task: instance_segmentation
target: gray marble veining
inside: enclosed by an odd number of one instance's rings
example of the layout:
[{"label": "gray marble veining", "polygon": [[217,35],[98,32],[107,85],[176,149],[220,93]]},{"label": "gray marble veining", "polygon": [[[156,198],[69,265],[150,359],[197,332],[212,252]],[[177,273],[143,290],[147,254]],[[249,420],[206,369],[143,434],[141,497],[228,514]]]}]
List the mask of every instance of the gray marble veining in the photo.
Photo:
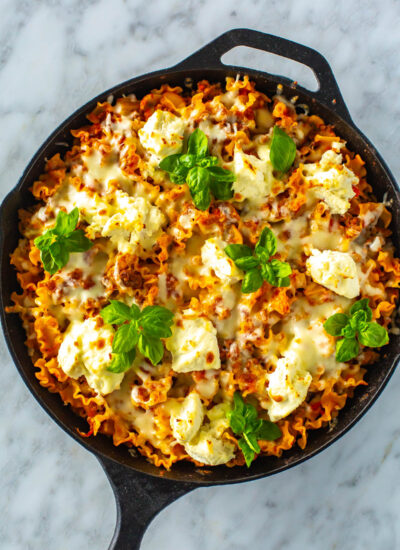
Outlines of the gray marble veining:
[{"label": "gray marble veining", "polygon": [[[318,49],[329,60],[354,120],[385,157],[395,176],[400,177],[400,67],[398,63],[400,3],[395,0],[369,1],[253,0],[240,4],[223,0],[156,0],[152,2],[141,0],[0,0],[0,137],[0,199],[14,185],[31,156],[55,126],[80,105],[99,92],[131,76],[172,65],[214,37],[231,27],[248,27],[288,37]],[[370,550],[400,548],[400,487],[397,482],[400,456],[400,372],[396,374],[378,402],[354,429],[329,449],[303,465],[271,478],[243,485],[196,490],[168,508],[155,519],[144,538],[142,549],[211,550],[251,548],[255,550]],[[39,550],[106,549],[114,528],[115,510],[111,489],[97,460],[60,431],[32,398],[16,372],[2,338],[0,348],[2,380],[0,434],[0,547],[5,550]],[[226,60],[250,64],[286,75],[312,85],[312,78],[302,69],[248,52],[231,52]]]}]

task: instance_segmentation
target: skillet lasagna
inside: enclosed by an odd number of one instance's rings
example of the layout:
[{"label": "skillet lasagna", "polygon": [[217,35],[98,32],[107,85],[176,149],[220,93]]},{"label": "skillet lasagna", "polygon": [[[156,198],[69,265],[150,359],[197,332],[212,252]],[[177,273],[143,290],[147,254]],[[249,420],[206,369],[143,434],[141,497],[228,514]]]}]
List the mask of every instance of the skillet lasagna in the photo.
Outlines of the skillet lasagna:
[{"label": "skillet lasagna", "polygon": [[279,93],[271,98],[256,90],[254,84],[247,78],[227,78],[225,86],[202,81],[186,90],[165,85],[140,99],[131,95],[99,104],[88,117],[89,125],[73,131],[74,143],[62,158],[58,154],[48,160],[43,175],[31,186],[36,205],[20,212],[20,241],[11,257],[23,293],[13,295],[9,312],[20,314],[27,336],[26,342],[40,383],[88,421],[88,436],[103,433],[147,457],[153,464],[169,469],[174,462],[186,459],[198,465],[249,465],[259,455],[278,456],[295,445],[305,448],[309,430],[330,428],[357,386],[365,384],[364,373],[377,359],[393,330],[400,271],[391,240],[389,203],[376,201],[363,161],[321,118]]}]

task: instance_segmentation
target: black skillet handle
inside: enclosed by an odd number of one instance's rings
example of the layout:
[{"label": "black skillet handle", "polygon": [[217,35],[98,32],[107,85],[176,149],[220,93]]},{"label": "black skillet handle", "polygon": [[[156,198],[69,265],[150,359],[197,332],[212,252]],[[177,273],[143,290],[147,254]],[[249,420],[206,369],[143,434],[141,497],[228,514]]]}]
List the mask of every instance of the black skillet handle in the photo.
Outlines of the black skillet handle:
[{"label": "black skillet handle", "polygon": [[114,534],[108,550],[139,550],[144,533],[152,520],[161,510],[180,497],[197,487],[195,484],[181,483],[158,477],[158,478],[135,472],[111,460],[101,457],[99,460],[107,475],[115,495],[117,510],[117,522]]},{"label": "black skillet handle", "polygon": [[207,69],[227,67],[221,61],[221,56],[237,46],[247,46],[282,56],[304,64],[312,70],[319,84],[319,90],[315,92],[307,91],[318,101],[335,111],[346,121],[352,124],[351,118],[336,81],[332,71],[326,59],[316,50],[289,40],[276,36],[249,29],[233,29],[221,35],[178,64],[174,68],[178,69],[201,68]]}]

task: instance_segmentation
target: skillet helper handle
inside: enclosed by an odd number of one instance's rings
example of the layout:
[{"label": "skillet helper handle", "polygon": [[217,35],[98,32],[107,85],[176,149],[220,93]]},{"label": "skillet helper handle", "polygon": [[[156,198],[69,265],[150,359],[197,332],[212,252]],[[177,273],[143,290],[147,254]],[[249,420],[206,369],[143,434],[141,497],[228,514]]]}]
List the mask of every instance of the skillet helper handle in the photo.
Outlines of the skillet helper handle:
[{"label": "skillet helper handle", "polygon": [[319,88],[317,92],[306,91],[318,101],[334,111],[346,121],[352,125],[351,118],[330,66],[324,57],[314,49],[281,37],[249,29],[240,28],[228,31],[206,45],[174,67],[176,69],[202,68],[207,69],[228,67],[221,62],[221,56],[238,46],[247,46],[278,55],[301,63],[309,67],[313,72],[319,84]]},{"label": "skillet helper handle", "polygon": [[112,487],[116,501],[117,511],[117,522],[114,534],[108,550],[139,550],[145,531],[152,520],[161,510],[180,497],[194,489],[197,485],[177,482],[165,479],[153,477],[133,471],[128,468],[101,456],[100,462],[106,473]]}]

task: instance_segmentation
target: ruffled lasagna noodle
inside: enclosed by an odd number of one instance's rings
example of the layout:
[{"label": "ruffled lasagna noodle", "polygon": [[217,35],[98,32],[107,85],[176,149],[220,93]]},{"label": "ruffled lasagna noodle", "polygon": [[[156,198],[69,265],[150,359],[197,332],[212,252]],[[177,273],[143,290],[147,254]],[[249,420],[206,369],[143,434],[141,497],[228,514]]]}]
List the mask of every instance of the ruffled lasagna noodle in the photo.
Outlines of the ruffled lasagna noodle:
[{"label": "ruffled lasagna noodle", "polygon": [[[89,423],[87,436],[102,433],[111,436],[115,445],[123,444],[136,449],[156,465],[169,469],[178,460],[212,464],[196,449],[189,450],[172,429],[177,409],[187,396],[195,394],[205,412],[205,426],[229,448],[228,466],[245,464],[236,439],[223,418],[236,390],[257,407],[260,417],[277,421],[283,435],[275,441],[260,441],[261,454],[278,456],[295,445],[306,447],[308,430],[330,427],[356,387],[363,384],[366,368],[377,360],[377,352],[364,347],[358,358],[346,363],[335,362],[335,340],[323,330],[323,322],[334,313],[348,310],[357,299],[368,297],[374,319],[390,330],[398,296],[400,265],[390,240],[391,215],[386,203],[376,201],[362,158],[350,150],[331,125],[278,94],[273,99],[256,90],[254,84],[246,77],[226,80],[226,87],[203,81],[190,91],[164,85],[140,99],[132,95],[97,105],[86,126],[73,131],[74,145],[63,157],[56,155],[47,162],[44,173],[31,187],[37,205],[20,213],[20,242],[11,258],[23,293],[13,295],[10,312],[19,313],[28,337],[26,341],[40,384],[55,393]],[[109,333],[98,313],[112,298],[141,306],[159,304],[172,310],[183,328],[190,327],[176,344],[167,342],[163,362],[155,367],[139,355],[130,370],[116,379],[104,370],[90,374],[66,369],[59,361],[59,348],[74,328],[78,342],[87,338],[91,345],[94,370],[109,359]],[[234,198],[226,202],[213,200],[207,211],[196,210],[186,185],[175,185],[157,165],[164,156],[178,151],[197,126],[207,135],[211,154],[218,157],[220,166],[235,172]],[[277,258],[292,265],[289,287],[277,288],[266,282],[253,294],[241,294],[241,274],[234,271],[222,250],[227,244],[244,243],[254,246],[261,232],[268,225],[278,239]],[[69,212],[77,206],[80,212],[79,226],[95,244],[87,253],[71,254],[68,264],[52,276],[44,272],[34,240],[53,224],[60,209]],[[350,298],[331,290],[329,281],[317,281],[307,262],[329,250],[351,256],[357,271],[358,296]],[[304,393],[294,410],[284,409],[283,397],[274,399],[273,389],[280,364],[300,361],[309,384],[286,398],[289,402]],[[276,124],[286,131],[296,143],[296,161],[284,177],[274,172],[269,157],[271,131]],[[194,369],[182,350],[192,330],[200,351],[217,347],[211,357]]]}]

